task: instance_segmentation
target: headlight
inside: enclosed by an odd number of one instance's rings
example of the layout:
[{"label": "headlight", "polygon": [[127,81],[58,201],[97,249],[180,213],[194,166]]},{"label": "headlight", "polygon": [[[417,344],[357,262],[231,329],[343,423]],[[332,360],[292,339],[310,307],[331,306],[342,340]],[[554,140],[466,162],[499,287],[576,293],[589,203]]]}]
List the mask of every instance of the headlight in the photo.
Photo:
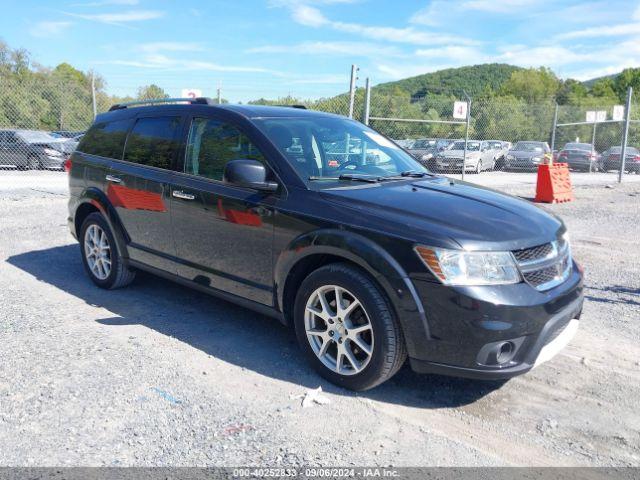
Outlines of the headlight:
[{"label": "headlight", "polygon": [[508,154],[506,157],[507,160],[515,160],[515,156]]},{"label": "headlight", "polygon": [[538,156],[531,158],[532,162],[536,163],[540,163],[538,162],[542,161],[542,157]]},{"label": "headlight", "polygon": [[430,154],[425,154],[421,156],[421,159],[424,160],[428,160],[432,158],[432,155]]},{"label": "headlight", "polygon": [[44,148],[44,153],[49,156],[62,156],[62,154],[60,151],[53,149],[48,148]]},{"label": "headlight", "polygon": [[448,285],[494,285],[519,283],[521,278],[513,257],[510,252],[473,252],[416,246],[415,250],[423,262],[442,283]]}]

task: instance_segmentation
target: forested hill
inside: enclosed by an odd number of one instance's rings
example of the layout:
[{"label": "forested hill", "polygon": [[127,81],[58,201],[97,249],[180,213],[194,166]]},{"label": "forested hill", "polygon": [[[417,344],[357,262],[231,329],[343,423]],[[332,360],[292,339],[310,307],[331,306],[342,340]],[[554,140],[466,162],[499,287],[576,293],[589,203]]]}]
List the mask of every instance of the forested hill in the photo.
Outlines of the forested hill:
[{"label": "forested hill", "polygon": [[388,93],[398,89],[415,97],[422,97],[428,92],[439,94],[449,94],[460,95],[464,89],[472,98],[488,91],[498,91],[505,81],[510,79],[513,73],[524,69],[512,65],[493,63],[456,68],[452,68],[424,74],[396,81],[379,84],[374,88],[380,93]]}]

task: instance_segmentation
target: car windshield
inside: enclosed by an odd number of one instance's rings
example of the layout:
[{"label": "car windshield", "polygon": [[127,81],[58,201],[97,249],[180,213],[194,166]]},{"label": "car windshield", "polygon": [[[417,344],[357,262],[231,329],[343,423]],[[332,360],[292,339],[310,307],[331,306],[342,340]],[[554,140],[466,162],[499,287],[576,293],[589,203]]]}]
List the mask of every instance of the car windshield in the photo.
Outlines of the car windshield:
[{"label": "car windshield", "polygon": [[284,117],[255,119],[255,123],[260,129],[277,147],[306,184],[323,180],[344,181],[358,179],[381,179],[406,175],[428,175],[428,171],[410,155],[382,135],[360,123],[346,118],[324,116],[310,117]]},{"label": "car windshield", "polygon": [[40,131],[32,131],[26,130],[16,132],[17,135],[23,140],[28,143],[45,143],[58,140],[46,132]]},{"label": "car windshield", "polygon": [[413,144],[412,148],[417,149],[431,148],[436,146],[436,141],[434,140],[418,140]]},{"label": "car windshield", "polygon": [[502,146],[501,142],[489,142],[488,144],[491,149],[501,149],[502,147]]},{"label": "car windshield", "polygon": [[567,143],[564,148],[567,149],[578,150],[582,150],[591,151],[592,149],[592,145],[584,143]]},{"label": "car windshield", "polygon": [[514,150],[519,151],[538,152],[542,152],[543,148],[542,144],[534,142],[517,142],[514,148]]},{"label": "car windshield", "polygon": [[[471,142],[467,142],[467,151],[479,151],[480,149],[480,142],[473,142],[469,141]],[[465,142],[463,141],[457,141],[448,149],[451,150],[464,150],[465,148]]]}]

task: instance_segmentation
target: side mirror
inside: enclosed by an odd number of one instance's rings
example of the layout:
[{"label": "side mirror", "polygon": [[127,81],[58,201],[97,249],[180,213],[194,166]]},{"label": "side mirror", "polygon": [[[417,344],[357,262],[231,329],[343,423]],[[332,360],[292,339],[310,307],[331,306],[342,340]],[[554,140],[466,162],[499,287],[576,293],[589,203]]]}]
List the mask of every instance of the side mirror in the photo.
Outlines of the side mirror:
[{"label": "side mirror", "polygon": [[259,161],[247,159],[240,159],[227,162],[224,169],[223,178],[224,182],[247,188],[253,189],[266,192],[275,192],[278,188],[278,184],[274,182],[266,181],[267,171],[263,164]]}]

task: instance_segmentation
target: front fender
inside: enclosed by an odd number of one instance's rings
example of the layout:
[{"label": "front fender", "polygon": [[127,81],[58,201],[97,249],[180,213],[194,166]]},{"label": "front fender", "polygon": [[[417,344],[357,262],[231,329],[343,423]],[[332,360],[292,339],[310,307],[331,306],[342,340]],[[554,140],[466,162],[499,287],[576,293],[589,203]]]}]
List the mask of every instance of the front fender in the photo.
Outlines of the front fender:
[{"label": "front fender", "polygon": [[424,345],[424,341],[430,338],[428,324],[422,303],[413,284],[400,264],[383,248],[371,239],[347,230],[323,229],[306,233],[296,238],[280,253],[274,268],[276,299],[280,311],[284,311],[284,292],[287,279],[290,273],[299,262],[312,255],[330,255],[342,258],[357,265],[367,272],[377,281],[389,298],[402,326],[409,353],[412,353],[417,345]]}]

